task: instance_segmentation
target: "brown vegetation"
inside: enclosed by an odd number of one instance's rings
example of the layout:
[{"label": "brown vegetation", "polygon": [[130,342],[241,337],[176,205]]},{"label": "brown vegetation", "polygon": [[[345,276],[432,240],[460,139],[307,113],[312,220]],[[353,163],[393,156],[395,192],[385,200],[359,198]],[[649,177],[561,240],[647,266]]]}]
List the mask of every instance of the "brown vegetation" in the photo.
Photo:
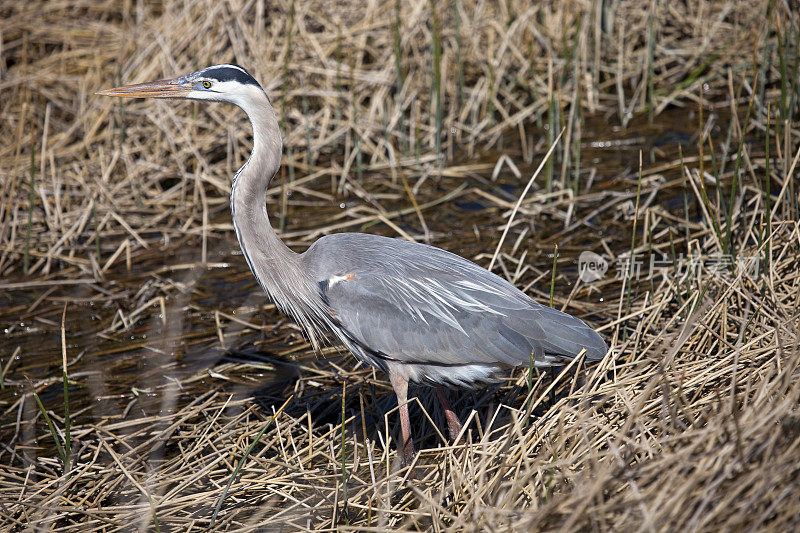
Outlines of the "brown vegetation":
[{"label": "brown vegetation", "polygon": [[[116,530],[226,529],[571,530],[797,530],[800,514],[800,351],[798,347],[798,122],[800,17],[783,2],[501,2],[432,1],[334,2],[287,1],[108,2],[9,0],[0,5],[0,361],[0,523],[5,529]],[[228,212],[230,177],[248,156],[250,133],[242,114],[229,106],[111,101],[91,96],[109,86],[166,77],[224,61],[243,64],[268,88],[284,130],[285,164],[271,191],[271,212],[289,245],[301,250],[324,232],[365,231],[430,242],[489,266],[531,294],[588,320],[615,346],[600,364],[539,373],[517,372],[497,388],[450,396],[467,423],[466,444],[450,447],[439,432],[443,420],[428,390],[420,389],[411,412],[423,450],[411,469],[395,468],[396,412],[385,378],[329,347],[318,357],[297,329],[267,303],[238,254]],[[605,278],[591,285],[577,282],[577,255],[585,249],[605,255],[612,265]],[[520,196],[547,149],[562,129],[562,140],[527,195]],[[633,257],[643,261],[642,275],[623,267]],[[661,261],[657,276],[646,276],[651,259]]]}]

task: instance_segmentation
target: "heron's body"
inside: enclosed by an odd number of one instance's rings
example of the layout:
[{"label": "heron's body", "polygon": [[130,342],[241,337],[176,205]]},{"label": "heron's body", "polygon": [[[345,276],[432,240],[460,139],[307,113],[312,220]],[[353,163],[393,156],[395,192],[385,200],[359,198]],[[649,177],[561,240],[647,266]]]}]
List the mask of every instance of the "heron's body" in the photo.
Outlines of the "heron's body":
[{"label": "heron's body", "polygon": [[[293,317],[313,339],[322,334],[335,338],[359,359],[388,373],[399,400],[406,458],[412,449],[405,392],[409,381],[438,386],[471,386],[496,380],[506,369],[522,365],[548,366],[569,360],[585,349],[587,359],[600,359],[608,349],[601,337],[578,318],[539,304],[510,283],[470,261],[436,247],[368,234],[344,233],[323,236],[301,255],[290,250],[273,231],[267,211],[267,187],[280,165],[282,146],[277,119],[265,92],[245,70],[233,65],[217,65],[177,79],[117,88],[100,93],[113,96],[179,98],[230,102],[242,108],[251,120],[254,134],[253,150],[247,163],[237,173],[232,184],[231,205],[234,227],[247,262],[262,287],[281,309]],[[460,426],[439,388],[452,433]]]},{"label": "heron's body", "polygon": [[599,336],[582,322],[569,315],[539,304],[508,282],[477,265],[456,255],[428,245],[365,234],[334,234],[320,239],[300,258],[317,283],[319,293],[341,332],[338,336],[357,357],[390,373],[397,373],[409,381],[439,385],[468,387],[497,380],[504,370],[521,365],[549,366],[558,360],[573,357],[586,347],[591,360],[605,355],[605,346],[597,342]]}]

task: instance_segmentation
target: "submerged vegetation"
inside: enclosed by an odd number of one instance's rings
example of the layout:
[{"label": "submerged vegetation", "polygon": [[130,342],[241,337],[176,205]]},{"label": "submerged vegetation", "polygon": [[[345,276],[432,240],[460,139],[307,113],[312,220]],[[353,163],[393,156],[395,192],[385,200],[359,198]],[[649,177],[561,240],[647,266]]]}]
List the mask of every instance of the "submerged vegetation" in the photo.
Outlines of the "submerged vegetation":
[{"label": "submerged vegetation", "polygon": [[[800,339],[798,333],[800,231],[798,209],[800,16],[783,1],[735,2],[524,1],[390,0],[373,2],[247,1],[104,2],[9,0],[0,6],[0,321],[0,522],[4,529],[155,530],[362,529],[437,530],[795,530],[800,522]],[[421,452],[411,469],[395,464],[396,404],[386,379],[330,346],[316,354],[307,339],[265,299],[238,251],[227,209],[231,175],[248,157],[251,142],[244,115],[231,107],[159,102],[108,102],[91,94],[122,83],[152,80],[223,62],[242,63],[266,87],[282,122],[285,161],[269,192],[270,211],[288,245],[300,251],[326,232],[364,231],[427,242],[461,254],[496,272],[538,299],[580,317],[598,329],[614,348],[601,363],[542,372],[519,369],[504,383],[476,392],[451,392],[451,401],[465,423],[465,442],[450,446],[430,391],[420,387],[410,411]],[[554,150],[536,179],[531,178],[551,146]]]}]

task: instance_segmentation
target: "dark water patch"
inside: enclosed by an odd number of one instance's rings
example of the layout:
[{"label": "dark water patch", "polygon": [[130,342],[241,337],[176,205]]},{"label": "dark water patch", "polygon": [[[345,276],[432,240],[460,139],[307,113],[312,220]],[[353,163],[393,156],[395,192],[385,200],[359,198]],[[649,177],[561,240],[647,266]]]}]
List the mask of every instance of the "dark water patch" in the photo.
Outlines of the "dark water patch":
[{"label": "dark water patch", "polygon": [[475,201],[471,201],[469,202],[455,202],[456,207],[463,210],[472,212],[481,211],[487,208],[483,203]]}]

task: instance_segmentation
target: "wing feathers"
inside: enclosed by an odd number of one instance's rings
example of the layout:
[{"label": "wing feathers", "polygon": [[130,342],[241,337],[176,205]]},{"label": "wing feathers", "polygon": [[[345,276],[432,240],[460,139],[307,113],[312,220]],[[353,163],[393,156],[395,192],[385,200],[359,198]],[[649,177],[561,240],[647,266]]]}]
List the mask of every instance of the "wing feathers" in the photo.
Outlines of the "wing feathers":
[{"label": "wing feathers", "polygon": [[[322,238],[306,254],[318,273],[318,286],[324,298],[350,336],[363,347],[405,363],[452,365],[482,364],[507,366],[528,365],[534,347],[546,355],[571,358],[586,347],[587,357],[595,359],[603,356],[608,349],[600,336],[579,319],[538,303],[501,278],[458,256],[430,246],[361,234],[340,234]],[[335,276],[336,283],[326,282]],[[343,273],[354,273],[345,279]]]}]

